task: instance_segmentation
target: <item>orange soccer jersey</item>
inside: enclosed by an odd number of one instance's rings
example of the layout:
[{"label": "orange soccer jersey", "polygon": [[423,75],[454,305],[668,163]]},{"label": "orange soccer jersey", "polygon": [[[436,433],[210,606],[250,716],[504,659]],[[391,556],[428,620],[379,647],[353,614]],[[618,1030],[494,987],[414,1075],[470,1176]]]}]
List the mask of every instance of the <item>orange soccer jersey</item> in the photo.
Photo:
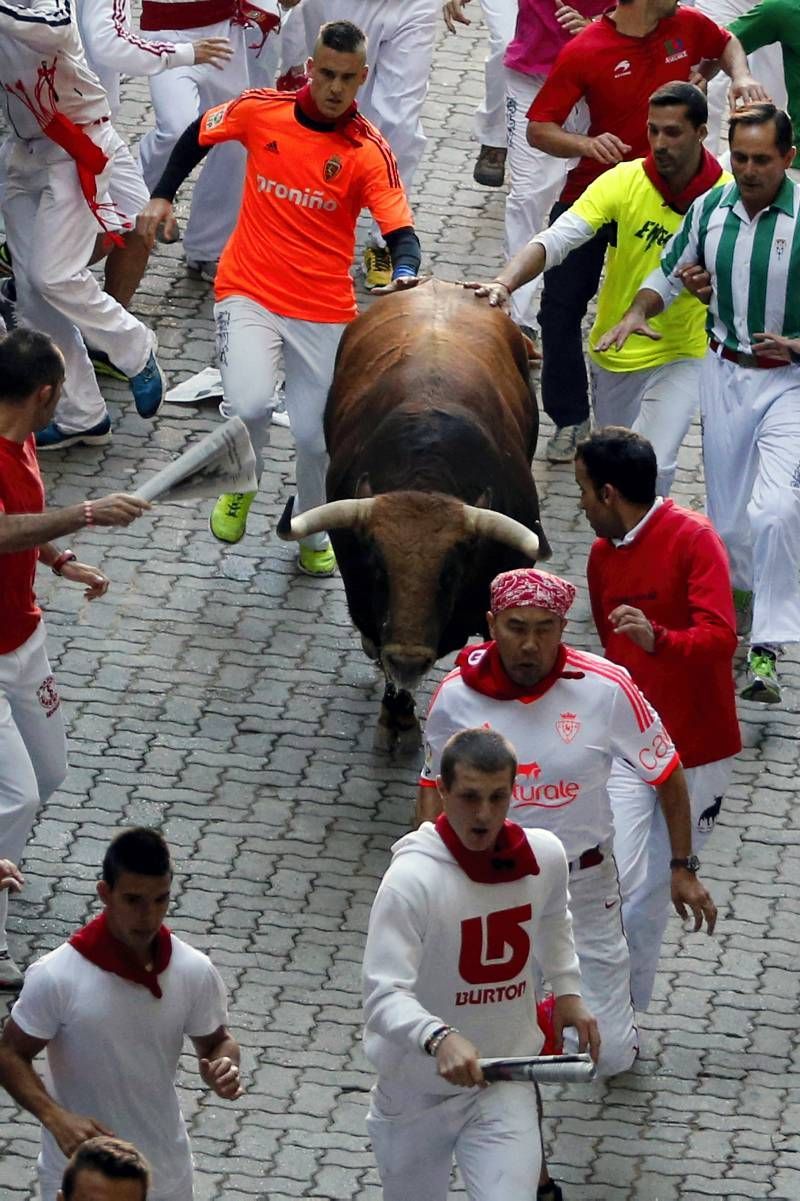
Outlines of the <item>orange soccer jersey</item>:
[{"label": "orange soccer jersey", "polygon": [[392,151],[377,129],[358,113],[340,129],[320,132],[299,123],[295,115],[295,96],[266,89],[249,91],[235,100],[205,112],[198,140],[205,145],[237,139],[247,148],[247,170],[238,222],[221,256],[215,286],[217,301],[233,295],[244,295],[280,315],[321,323],[347,322],[356,314],[355,293],[349,270],[354,254],[356,220],[362,209],[369,208],[383,233],[414,224]]}]

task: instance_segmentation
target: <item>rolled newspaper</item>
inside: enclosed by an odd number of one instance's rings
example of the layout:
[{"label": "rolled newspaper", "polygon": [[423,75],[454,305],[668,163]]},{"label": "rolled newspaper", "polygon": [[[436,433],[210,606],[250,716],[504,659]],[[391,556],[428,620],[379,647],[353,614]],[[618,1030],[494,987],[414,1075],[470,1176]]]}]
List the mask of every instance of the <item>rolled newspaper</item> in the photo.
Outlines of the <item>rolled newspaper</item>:
[{"label": "rolled newspaper", "polygon": [[559,1055],[501,1058],[487,1058],[479,1060],[485,1079],[489,1082],[510,1081],[527,1081],[541,1083],[582,1083],[591,1081],[596,1073],[596,1067],[588,1053]]},{"label": "rolled newspaper", "polygon": [[256,491],[257,485],[255,456],[246,426],[240,418],[234,417],[221,424],[138,488],[134,494],[148,501],[159,499],[173,501],[214,497],[223,493]]}]

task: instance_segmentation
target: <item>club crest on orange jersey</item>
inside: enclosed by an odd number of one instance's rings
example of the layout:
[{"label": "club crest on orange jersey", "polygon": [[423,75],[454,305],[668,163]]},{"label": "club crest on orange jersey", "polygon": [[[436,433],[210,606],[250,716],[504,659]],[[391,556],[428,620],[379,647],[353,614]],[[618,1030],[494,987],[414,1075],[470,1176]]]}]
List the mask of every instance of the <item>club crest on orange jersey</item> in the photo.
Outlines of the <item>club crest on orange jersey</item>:
[{"label": "club crest on orange jersey", "polygon": [[210,131],[220,125],[224,119],[230,104],[226,104],[207,114],[205,121],[205,130]]},{"label": "club crest on orange jersey", "polygon": [[571,743],[579,732],[581,724],[574,713],[564,712],[560,716],[555,725],[556,730],[564,742]]},{"label": "club crest on orange jersey", "polygon": [[323,170],[324,178],[326,182],[332,181],[340,172],[342,168],[342,161],[339,156],[334,155],[325,162]]}]

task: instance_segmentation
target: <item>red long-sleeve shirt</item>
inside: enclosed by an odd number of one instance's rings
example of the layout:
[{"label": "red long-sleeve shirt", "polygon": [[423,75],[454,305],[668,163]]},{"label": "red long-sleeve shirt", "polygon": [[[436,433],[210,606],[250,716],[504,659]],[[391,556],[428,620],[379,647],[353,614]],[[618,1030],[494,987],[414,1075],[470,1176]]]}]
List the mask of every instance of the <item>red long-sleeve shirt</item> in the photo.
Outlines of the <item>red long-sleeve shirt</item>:
[{"label": "red long-sleeve shirt", "polygon": [[[631,543],[615,547],[609,539],[597,539],[591,549],[586,572],[594,620],[607,657],[628,669],[633,679],[661,717],[676,746],[684,767],[693,767],[731,756],[741,749],[731,662],[737,643],[728,560],[722,541],[706,517],[681,508],[668,499],[653,513]],[[649,654],[626,635],[615,632],[609,621],[610,612],[623,603],[642,610],[655,628],[655,651]]]}]

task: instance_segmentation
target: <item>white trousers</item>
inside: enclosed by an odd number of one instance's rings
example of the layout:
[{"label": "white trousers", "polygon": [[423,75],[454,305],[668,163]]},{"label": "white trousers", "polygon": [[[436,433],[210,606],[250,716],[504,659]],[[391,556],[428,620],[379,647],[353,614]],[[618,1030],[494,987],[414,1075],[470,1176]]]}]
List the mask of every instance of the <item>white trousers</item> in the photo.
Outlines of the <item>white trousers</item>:
[{"label": "white trousers", "polygon": [[[146,184],[151,191],[160,178],[177,139],[199,114],[238,95],[249,87],[247,56],[243,28],[224,22],[195,29],[149,32],[144,35],[152,40],[185,42],[214,36],[229,37],[234,48],[234,55],[221,70],[209,64],[182,66],[150,76],[149,83],[157,125],[139,142],[139,155]],[[184,250],[188,260],[211,261],[218,259],[233,229],[238,215],[244,177],[246,150],[239,142],[228,142],[212,148],[202,166],[193,193],[190,217],[184,232]]]},{"label": "white trousers", "polygon": [[[438,0],[409,0],[405,3],[380,4],[372,0],[302,0],[298,17],[302,11],[306,39],[306,55],[310,53],[321,23],[345,19],[357,25],[367,37],[368,79],[358,95],[359,111],[377,126],[392,148],[406,193],[410,196],[413,180],[426,141],[420,118],[427,93],[440,4]],[[298,54],[297,26],[294,15],[287,34],[293,47],[292,56]]]},{"label": "white trousers", "polygon": [[517,0],[479,0],[489,35],[488,55],[484,64],[484,97],[475,115],[475,137],[480,144],[504,149],[507,144],[505,112],[506,72],[503,62],[505,51],[515,32],[518,8]]},{"label": "white trousers", "polygon": [[390,1100],[379,1084],[373,1089],[367,1125],[381,1180],[384,1201],[447,1201],[453,1158],[461,1171],[469,1201],[529,1201],[534,1196],[542,1162],[535,1088],[525,1083],[495,1083],[484,1089],[467,1089],[452,1097],[410,1095],[402,1108]]},{"label": "white trousers", "polygon": [[[286,408],[296,447],[296,495],[294,511],[298,513],[325,503],[325,478],[328,462],[323,429],[323,414],[333,374],[336,351],[345,325],[308,322],[276,315],[247,297],[233,296],[215,304],[217,358],[226,399],[219,408],[224,417],[239,416],[247,426],[256,456],[259,476],[264,466],[263,452],[267,445],[281,353],[284,359]],[[304,545],[320,550],[328,543],[325,532],[304,539]]]},{"label": "white trousers", "polygon": [[[89,208],[79,186],[75,161],[47,138],[15,141],[7,156],[3,209],[7,238],[14,263],[21,323],[49,334],[61,349],[66,363],[66,383],[54,419],[67,432],[89,429],[103,419],[107,411],[83,342],[103,351],[129,376],[143,369],[154,345],[153,333],[104,291],[88,267],[101,227]],[[110,159],[98,181],[97,196],[102,203],[113,205],[115,196],[123,202],[133,194],[136,172],[126,145],[109,123],[89,127],[88,132]],[[130,228],[130,220],[121,223],[110,208],[102,210],[110,227]]]},{"label": "white trousers", "polygon": [[800,372],[795,364],[772,369],[744,368],[708,352],[702,364],[700,392],[703,427],[703,443],[708,515],[725,542],[730,560],[733,587],[754,591],[752,644],[800,642]]},{"label": "white trousers", "polygon": [[[763,85],[778,107],[785,108],[787,102],[782,53],[778,44],[760,48],[747,57],[752,75]],[[712,154],[719,155],[723,136],[727,139],[728,94],[730,85],[730,78],[720,71],[708,86],[709,132],[705,143]],[[753,0],[696,0],[695,7],[720,25],[726,26],[754,7]]]},{"label": "white trousers", "polygon": [[[544,76],[531,76],[505,69],[506,102],[506,138],[508,149],[507,165],[510,175],[510,186],[506,201],[504,252],[508,260],[520,250],[538,233],[547,227],[549,213],[562,188],[568,172],[579,160],[558,158],[531,147],[527,142],[527,111],[544,83]],[[540,275],[536,280],[522,286],[511,295],[511,315],[517,323],[534,326],[543,279]],[[563,127],[571,132],[585,132],[588,127],[588,113],[582,101],[570,114]]]},{"label": "white trousers", "polygon": [[589,360],[596,426],[617,425],[632,429],[650,441],[655,451],[658,464],[657,491],[660,496],[668,496],[676,473],[678,452],[699,405],[699,384],[702,359],[679,359],[652,369],[614,373]]},{"label": "white trousers", "polygon": [[[615,760],[608,783],[615,825],[614,850],[618,865],[623,899],[623,921],[630,951],[631,967],[631,991],[635,1009],[645,1011],[651,1000],[661,947],[671,908],[671,849],[667,826],[655,789],[641,779],[625,761]],[[699,855],[713,828],[733,770],[733,757],[685,770],[691,805],[693,850]]]},{"label": "white trousers", "polygon": [[[638,1051],[638,1037],[630,989],[630,959],[621,916],[621,898],[616,864],[610,844],[602,848],[604,856],[602,864],[584,869],[572,868],[569,880],[570,908],[573,920],[574,937],[581,968],[583,1000],[598,1022],[601,1039],[601,1051],[597,1072],[602,1076],[613,1076],[630,1068]],[[575,1034],[570,1030],[565,1033],[565,1049],[575,1050]]]},{"label": "white trousers", "polygon": [[[62,709],[45,647],[45,623],[41,620],[32,635],[15,651],[0,655],[0,857],[20,862],[38,810],[60,786],[67,774],[66,742]],[[5,890],[0,893],[0,950],[6,947],[6,922],[9,894]]]}]

